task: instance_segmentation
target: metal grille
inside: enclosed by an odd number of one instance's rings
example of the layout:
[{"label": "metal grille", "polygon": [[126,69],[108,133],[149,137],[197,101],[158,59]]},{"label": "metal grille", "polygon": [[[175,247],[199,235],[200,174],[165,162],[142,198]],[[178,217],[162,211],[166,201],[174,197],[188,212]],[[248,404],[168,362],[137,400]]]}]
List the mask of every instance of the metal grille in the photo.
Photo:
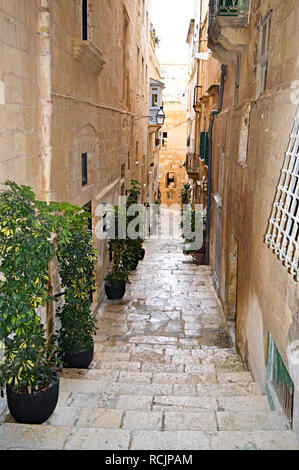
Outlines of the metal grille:
[{"label": "metal grille", "polygon": [[299,281],[299,268],[298,264],[299,258],[299,244],[298,240],[299,228],[299,212],[298,208],[299,202],[299,104],[297,110],[288,148],[286,155],[273,207],[265,240],[268,245],[279,257],[292,274],[295,276],[296,281]]},{"label": "metal grille", "polygon": [[268,351],[268,355],[267,378],[272,384],[275,391],[278,399],[291,425],[292,425],[293,415],[293,408],[294,386],[286,367],[282,359],[278,349],[273,339],[271,334],[269,333]]},{"label": "metal grille", "polygon": [[217,16],[248,16],[250,0],[210,0],[209,9],[209,24],[211,25],[215,20]]}]

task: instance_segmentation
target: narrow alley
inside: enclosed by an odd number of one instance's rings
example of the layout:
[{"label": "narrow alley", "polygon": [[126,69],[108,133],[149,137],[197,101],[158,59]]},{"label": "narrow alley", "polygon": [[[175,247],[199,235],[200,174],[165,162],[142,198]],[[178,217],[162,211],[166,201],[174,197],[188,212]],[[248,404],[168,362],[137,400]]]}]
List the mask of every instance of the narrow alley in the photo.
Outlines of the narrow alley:
[{"label": "narrow alley", "polygon": [[58,406],[50,419],[42,425],[15,424],[10,416],[0,427],[0,449],[24,449],[109,450],[151,450],[244,449],[298,449],[293,432],[289,430],[284,416],[270,410],[268,402],[232,347],[230,340],[225,330],[221,307],[213,287],[210,267],[196,265],[190,255],[184,255],[182,239],[163,240],[147,239],[144,245],[146,252],[145,258],[131,277],[125,297],[120,301],[104,301],[98,315],[98,333],[95,339],[94,359],[89,370],[63,369]]}]

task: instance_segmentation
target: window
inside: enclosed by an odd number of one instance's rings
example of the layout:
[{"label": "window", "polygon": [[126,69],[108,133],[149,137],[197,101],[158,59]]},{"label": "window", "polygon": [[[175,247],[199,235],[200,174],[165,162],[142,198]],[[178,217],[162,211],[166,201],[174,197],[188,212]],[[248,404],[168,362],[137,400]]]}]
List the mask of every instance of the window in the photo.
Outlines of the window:
[{"label": "window", "polygon": [[104,212],[102,216],[102,232],[105,233],[107,232],[107,212]]},{"label": "window", "polygon": [[288,148],[285,159],[270,218],[269,225],[265,240],[269,246],[289,270],[290,274],[295,276],[296,281],[299,281],[299,212],[298,208],[299,204],[299,104],[298,106]]},{"label": "window", "polygon": [[166,187],[169,188],[175,188],[176,186],[176,177],[174,172],[168,172],[166,178]]},{"label": "window", "polygon": [[121,167],[121,179],[125,178],[125,164],[122,164]]},{"label": "window", "polygon": [[237,56],[236,62],[234,67],[235,69],[235,82],[234,101],[234,105],[238,104],[239,98],[240,78],[240,70],[241,60],[241,56],[240,52]]},{"label": "window", "polygon": [[158,94],[156,93],[152,93],[152,98],[151,107],[154,108],[158,107]]},{"label": "window", "polygon": [[82,153],[81,156],[81,162],[82,180],[82,186],[86,185],[88,181],[88,172],[87,157],[87,153]]},{"label": "window", "polygon": [[259,68],[259,82],[258,97],[266,89],[267,75],[268,64],[269,48],[270,25],[271,23],[272,9],[264,19],[261,23],[260,28],[260,45]]},{"label": "window", "polygon": [[209,144],[208,137],[208,132],[202,131],[200,134],[200,158],[205,161],[205,165],[208,165]]},{"label": "window", "polygon": [[160,142],[159,133],[157,130],[155,133],[155,146],[158,147],[160,146]]},{"label": "window", "polygon": [[[274,391],[279,402],[286,415],[287,419],[292,427],[293,415],[294,391],[294,386],[285,364],[270,332],[268,338],[268,350],[267,373],[267,394],[270,399],[270,403],[272,403],[273,394],[271,388],[273,387]],[[272,387],[268,387],[270,383]],[[275,406],[273,406],[274,410]]]},{"label": "window", "polygon": [[88,0],[82,0],[82,39],[84,40],[88,40]]},{"label": "window", "polygon": [[130,170],[130,165],[131,161],[130,163],[131,158],[130,151],[128,153],[127,164],[127,168],[129,172]]}]

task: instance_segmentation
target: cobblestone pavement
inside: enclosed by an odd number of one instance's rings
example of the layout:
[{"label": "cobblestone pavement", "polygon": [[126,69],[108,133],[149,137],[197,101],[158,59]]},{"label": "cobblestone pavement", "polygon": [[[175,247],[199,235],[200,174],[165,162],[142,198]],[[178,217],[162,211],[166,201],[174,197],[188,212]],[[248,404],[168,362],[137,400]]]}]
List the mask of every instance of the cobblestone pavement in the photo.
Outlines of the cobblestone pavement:
[{"label": "cobblestone pavement", "polygon": [[9,415],[0,428],[0,449],[86,449],[139,450],[256,449],[297,449],[295,439],[283,416],[270,410],[267,400],[233,349],[225,329],[220,304],[213,288],[210,267],[194,265],[190,256],[184,255],[181,240],[147,240],[144,245],[147,254],[132,276],[125,297],[120,301],[104,301],[99,311],[94,360],[89,370],[64,369],[61,379],[58,406],[49,421],[40,426],[15,424]]}]

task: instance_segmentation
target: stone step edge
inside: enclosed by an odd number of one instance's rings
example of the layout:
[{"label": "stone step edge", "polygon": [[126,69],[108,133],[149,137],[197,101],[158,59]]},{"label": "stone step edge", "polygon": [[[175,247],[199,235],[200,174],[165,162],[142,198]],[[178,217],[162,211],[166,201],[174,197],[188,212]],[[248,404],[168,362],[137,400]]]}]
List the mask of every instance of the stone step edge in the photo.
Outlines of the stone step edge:
[{"label": "stone step edge", "polygon": [[[89,433],[92,432],[94,437],[108,435],[109,439],[113,438],[113,433],[115,433],[115,437],[127,436],[128,448],[134,450],[135,444],[131,439],[141,435],[148,439],[166,436],[169,443],[187,437],[189,441],[190,432],[192,435],[205,440],[205,444],[199,448],[213,449],[215,447],[210,445],[212,439],[224,438],[221,448],[231,448],[231,445],[223,445],[227,442],[236,442],[240,443],[240,439],[244,440],[244,444],[253,443],[258,446],[259,442],[264,439],[271,439],[271,449],[277,446],[280,449],[299,450],[299,446],[295,438],[294,432],[289,430],[249,431],[152,431],[98,428],[70,427],[54,426],[48,425],[44,426],[9,423],[0,426],[0,450],[27,449],[33,450],[38,449],[64,449],[72,438],[74,433],[82,433],[85,439],[89,439]],[[151,446],[146,446],[146,442],[142,440],[143,444],[142,449],[144,450],[151,449]],[[16,442],[17,437],[22,438],[23,442],[20,441]],[[9,437],[9,433],[13,434],[13,438]],[[233,447],[239,449],[240,444]],[[74,450],[79,447],[73,445]],[[185,451],[190,448],[184,446]],[[282,443],[280,439],[285,439]],[[80,443],[79,448],[83,448]],[[89,450],[93,447],[89,445]],[[167,450],[171,450],[167,445]],[[43,438],[41,441],[41,433]],[[283,444],[287,441],[287,445]]]}]

